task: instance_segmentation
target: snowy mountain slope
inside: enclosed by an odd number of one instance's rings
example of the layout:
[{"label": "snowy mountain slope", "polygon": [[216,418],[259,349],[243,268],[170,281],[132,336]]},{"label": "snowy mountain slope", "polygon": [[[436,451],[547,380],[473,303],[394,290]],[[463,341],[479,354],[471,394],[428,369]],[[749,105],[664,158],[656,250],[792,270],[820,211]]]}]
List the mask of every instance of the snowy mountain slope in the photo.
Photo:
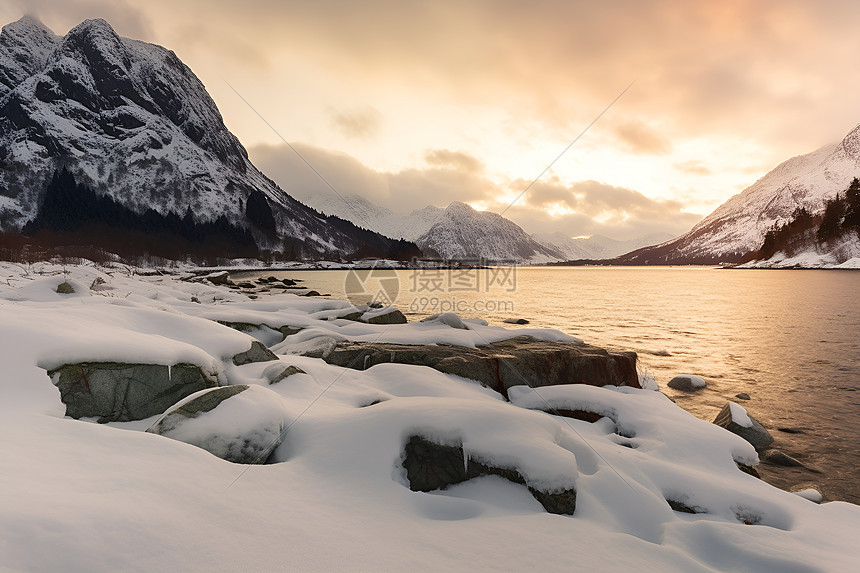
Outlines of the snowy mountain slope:
[{"label": "snowy mountain slope", "polygon": [[710,263],[722,261],[738,261],[745,253],[760,248],[765,233],[773,224],[789,221],[796,209],[803,207],[814,214],[822,211],[825,200],[845,190],[853,177],[860,175],[860,124],[840,142],[825,146],[811,153],[787,160],[739,194],[734,196],[695,226],[691,231],[669,242],[630,253],[621,258],[625,262],[647,264],[696,262]]},{"label": "snowy mountain slope", "polygon": [[269,242],[277,248],[281,238],[300,240],[308,254],[331,252],[352,252],[362,245],[362,235],[348,225],[332,225],[314,211],[296,201],[252,165],[243,146],[226,127],[218,109],[199,79],[173,52],[159,46],[119,37],[105,20],[86,20],[60,39],[30,17],[5,26],[0,34],[0,205],[0,230],[20,229],[35,213],[48,180],[57,168],[66,167],[80,181],[139,213],[151,207],[161,213],[192,211],[196,219],[210,222],[223,214],[233,224],[247,226],[244,203],[253,190],[264,193],[272,209],[279,237]]},{"label": "snowy mountain slope", "polygon": [[673,237],[669,234],[663,233],[654,233],[626,241],[621,241],[597,234],[587,238],[572,238],[560,232],[550,233],[535,233],[532,237],[551,249],[561,252],[565,260],[590,259],[606,259],[613,258],[636,249],[665,242]]},{"label": "snowy mountain slope", "polygon": [[[495,260],[515,260],[525,263],[537,263],[582,259],[604,259],[613,258],[636,249],[666,241],[672,238],[670,234],[656,233],[626,241],[619,241],[598,234],[586,239],[573,239],[562,233],[529,235],[510,220],[492,213],[475,211],[463,203],[455,202],[444,209],[430,205],[407,215],[401,215],[357,195],[338,196],[329,193],[315,195],[305,200],[308,204],[323,213],[336,216],[387,236],[417,242],[421,248],[432,248],[445,258],[477,258],[463,255],[474,251],[474,245],[483,244],[484,258]],[[492,237],[486,240],[482,234],[488,228]],[[441,226],[430,232],[437,223]]]},{"label": "snowy mountain slope", "polygon": [[341,198],[332,194],[312,196],[308,201],[310,205],[327,214],[333,214],[363,227],[368,227],[387,236],[414,241],[425,252],[430,249],[444,259],[481,259],[536,264],[566,259],[559,249],[535,239],[510,220],[491,212],[474,210],[463,202],[454,202],[444,209],[430,205],[407,215],[400,215],[356,195],[348,195]]},{"label": "snowy mountain slope", "polygon": [[537,241],[516,224],[498,214],[485,211],[477,211],[464,203],[454,201],[446,208],[437,222],[426,232],[414,241],[426,252],[430,248],[445,259],[483,259],[491,261],[516,261],[521,263],[536,264],[560,260],[564,257],[560,252]]},{"label": "snowy mountain slope", "polygon": [[441,215],[443,209],[430,205],[419,210],[415,210],[408,215],[401,215],[386,208],[377,205],[358,195],[347,195],[337,196],[333,194],[318,194],[306,199],[308,205],[327,215],[333,215],[352,222],[360,227],[367,228],[389,237],[413,241],[429,230]]}]

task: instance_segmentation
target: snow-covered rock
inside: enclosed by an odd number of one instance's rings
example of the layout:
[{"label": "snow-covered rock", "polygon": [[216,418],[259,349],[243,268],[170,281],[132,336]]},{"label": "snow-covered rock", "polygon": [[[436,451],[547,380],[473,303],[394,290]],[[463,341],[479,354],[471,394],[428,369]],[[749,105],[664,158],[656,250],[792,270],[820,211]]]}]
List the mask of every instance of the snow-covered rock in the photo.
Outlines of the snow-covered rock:
[{"label": "snow-covered rock", "polygon": [[[402,464],[411,490],[425,492],[442,489],[483,476],[498,476],[517,484],[525,485],[536,499],[548,513],[567,515],[573,515],[576,507],[576,491],[574,487],[563,488],[556,491],[543,491],[530,485],[513,460],[512,467],[500,467],[480,462],[480,452],[467,452],[461,443],[453,444],[440,444],[415,434],[409,438],[405,445]],[[561,449],[558,454],[564,455]]]},{"label": "snow-covered rock", "polygon": [[707,384],[705,380],[699,376],[687,374],[684,374],[673,377],[666,385],[671,388],[686,391],[693,391],[698,390],[707,386]]},{"label": "snow-covered rock", "polygon": [[453,328],[463,329],[467,329],[467,327],[462,320],[457,314],[448,312],[450,313],[440,313],[429,316],[421,320],[422,323],[437,323],[446,325]]},{"label": "snow-covered rock", "polygon": [[286,422],[287,412],[279,395],[261,386],[234,385],[197,392],[176,404],[156,420],[147,431],[199,447],[222,459],[239,464],[261,464],[265,462],[277,446],[281,443]]},{"label": "snow-covered rock", "polygon": [[713,423],[730,431],[742,437],[749,442],[758,450],[763,450],[773,443],[773,439],[769,432],[741,406],[733,402],[729,402],[723,407],[714,420]]},{"label": "snow-covered rock", "polygon": [[238,366],[250,363],[259,362],[264,362],[277,360],[277,356],[273,353],[261,342],[257,340],[253,340],[249,349],[241,353],[236,354],[232,359],[233,363]]},{"label": "snow-covered rock", "polygon": [[361,320],[370,324],[405,324],[408,322],[404,314],[399,309],[392,307],[384,307],[382,308],[369,310],[361,315]]},{"label": "snow-covered rock", "polygon": [[795,492],[794,493],[799,496],[815,503],[820,503],[823,499],[823,495],[817,490],[813,488],[808,488],[803,490]]},{"label": "snow-covered rock", "polygon": [[[321,357],[327,362],[343,367],[365,370],[374,366],[389,363],[403,363],[427,366],[446,373],[477,381],[506,397],[509,387],[525,384],[532,387],[571,384],[612,385],[640,387],[636,369],[636,354],[631,352],[612,352],[582,343],[540,341],[528,336],[518,336],[490,344],[485,342],[475,347],[444,345],[423,345],[396,343],[342,341]],[[464,332],[443,322],[434,321],[414,325],[423,328],[433,327],[433,332]],[[481,332],[471,328],[464,333],[474,333],[481,337]]]}]

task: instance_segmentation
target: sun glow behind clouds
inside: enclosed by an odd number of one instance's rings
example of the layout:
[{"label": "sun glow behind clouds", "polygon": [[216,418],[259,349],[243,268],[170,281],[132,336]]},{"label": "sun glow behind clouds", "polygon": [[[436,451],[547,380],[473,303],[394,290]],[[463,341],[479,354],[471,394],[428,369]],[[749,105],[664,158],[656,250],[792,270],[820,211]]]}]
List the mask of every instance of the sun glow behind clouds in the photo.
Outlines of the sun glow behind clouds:
[{"label": "sun glow behind clouds", "polygon": [[566,205],[559,203],[554,203],[547,208],[547,213],[552,217],[557,218],[566,215],[575,214],[577,211],[573,209]]}]

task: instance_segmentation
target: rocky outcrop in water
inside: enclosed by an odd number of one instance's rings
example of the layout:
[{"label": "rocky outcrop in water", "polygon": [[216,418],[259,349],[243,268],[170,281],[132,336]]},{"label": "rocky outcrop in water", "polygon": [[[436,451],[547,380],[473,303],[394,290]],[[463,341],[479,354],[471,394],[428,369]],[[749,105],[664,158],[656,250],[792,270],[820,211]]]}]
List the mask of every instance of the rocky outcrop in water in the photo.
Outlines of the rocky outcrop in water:
[{"label": "rocky outcrop in water", "polygon": [[714,420],[713,423],[722,427],[740,436],[749,442],[758,450],[766,449],[774,441],[770,434],[760,423],[747,413],[745,409],[739,405],[730,402],[725,405]]},{"label": "rocky outcrop in water", "polygon": [[668,383],[668,387],[679,390],[691,392],[704,388],[707,384],[705,380],[698,376],[684,374],[686,375],[679,375],[672,378]]}]

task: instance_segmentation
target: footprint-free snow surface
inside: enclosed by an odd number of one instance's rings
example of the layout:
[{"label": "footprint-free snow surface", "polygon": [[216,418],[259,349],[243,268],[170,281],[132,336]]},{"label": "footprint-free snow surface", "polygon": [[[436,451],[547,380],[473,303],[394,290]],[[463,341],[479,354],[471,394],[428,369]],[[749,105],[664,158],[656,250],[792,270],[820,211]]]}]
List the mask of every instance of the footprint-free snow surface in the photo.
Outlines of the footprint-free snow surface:
[{"label": "footprint-free snow surface", "polygon": [[[510,401],[473,381],[406,364],[381,364],[360,372],[288,352],[319,333],[339,339],[472,346],[524,333],[472,322],[465,331],[440,323],[373,325],[335,318],[351,310],[348,302],[275,294],[252,300],[228,288],[163,276],[137,277],[124,268],[62,267],[0,264],[0,270],[0,438],[0,559],[4,568],[29,571],[202,570],[409,570],[772,571],[776,572],[853,571],[860,559],[855,537],[860,529],[860,507],[842,502],[820,504],[773,487],[738,469],[759,461],[751,445],[739,437],[685,412],[656,390],[578,385],[510,389]],[[66,364],[100,361],[198,366],[223,385],[266,386],[286,422],[281,442],[265,465],[238,465],[184,441],[145,432],[158,418],[102,424],[65,417],[65,407],[47,371]],[[411,491],[404,466],[405,445],[415,435],[435,444],[462,447],[464,462],[500,470],[431,492]],[[550,514],[531,492],[575,492],[574,515]],[[279,359],[236,366],[231,358],[251,346],[251,333],[266,341]],[[242,429],[254,411],[251,405],[207,420]],[[559,331],[532,329],[528,334],[545,340],[577,342]],[[290,375],[270,384],[277,362],[294,367]],[[242,333],[215,321],[262,325]],[[594,423],[552,413],[593,412]],[[56,289],[66,279],[76,293],[58,294]],[[286,326],[284,342],[271,334]],[[519,475],[520,484],[503,476]]]}]

